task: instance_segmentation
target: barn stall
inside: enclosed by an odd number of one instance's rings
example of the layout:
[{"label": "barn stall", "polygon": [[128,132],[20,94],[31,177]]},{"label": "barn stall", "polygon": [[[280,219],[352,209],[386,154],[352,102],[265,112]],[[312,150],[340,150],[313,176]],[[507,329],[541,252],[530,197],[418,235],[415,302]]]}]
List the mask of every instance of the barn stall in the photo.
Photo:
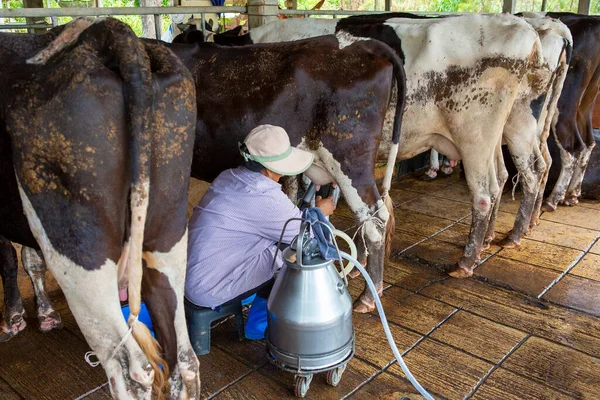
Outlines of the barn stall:
[{"label": "barn stall", "polygon": [[[418,178],[419,172],[406,174],[423,166],[423,159],[400,165],[390,191],[397,223],[392,255],[385,265],[383,304],[395,339],[411,371],[435,398],[594,398],[598,396],[600,323],[599,294],[600,232],[599,201],[584,200],[576,207],[562,207],[553,213],[543,213],[539,226],[523,240],[521,249],[505,249],[493,244],[484,254],[471,279],[459,280],[448,277],[445,272],[460,256],[469,233],[470,193],[458,170],[451,175],[428,183]],[[36,332],[35,301],[28,277],[20,267],[19,282],[28,316],[28,328],[9,341],[0,345],[0,391],[2,398],[51,399],[78,398],[111,398],[104,372],[87,364],[83,356],[89,349],[58,286],[49,273],[47,287],[64,324],[63,329],[44,334]],[[227,318],[213,325],[211,352],[198,358],[201,364],[202,398],[293,398],[290,375],[268,363],[264,341],[238,341],[234,318]],[[419,398],[399,368],[387,344],[376,312],[353,315],[356,332],[356,355],[349,364],[339,385],[331,388],[324,376],[316,375],[307,398]],[[496,232],[500,237],[509,231],[519,206],[519,193],[513,201],[507,192],[501,201]],[[332,223],[352,236],[356,227],[350,210],[342,202],[332,218]],[[205,183],[192,181],[189,205],[196,205],[206,187]],[[349,281],[349,291],[355,299],[363,288],[362,277]]]}]

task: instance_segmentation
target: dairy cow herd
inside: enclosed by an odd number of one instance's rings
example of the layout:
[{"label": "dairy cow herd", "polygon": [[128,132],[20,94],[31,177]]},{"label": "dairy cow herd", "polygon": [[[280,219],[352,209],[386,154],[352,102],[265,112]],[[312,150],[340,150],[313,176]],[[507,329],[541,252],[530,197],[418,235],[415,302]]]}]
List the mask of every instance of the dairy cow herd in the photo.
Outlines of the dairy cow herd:
[{"label": "dairy cow herd", "polygon": [[[237,145],[253,127],[266,123],[285,127],[293,144],[315,153],[315,163],[305,174],[319,185],[336,181],[359,224],[359,255],[381,291],[384,260],[395,228],[389,189],[395,160],[407,159],[431,149],[462,163],[472,198],[472,225],[464,253],[448,274],[459,278],[471,276],[482,252],[494,239],[494,224],[507,174],[501,146],[506,144],[516,168],[523,195],[513,228],[499,245],[518,247],[522,236],[538,224],[541,209],[553,210],[558,202],[576,204],[594,143],[590,117],[600,83],[600,17],[573,15],[469,15],[427,19],[408,14],[380,14],[333,20],[299,19],[279,20],[240,36],[229,33],[213,36],[217,43],[167,43],[137,38],[129,27],[114,19],[79,19],[41,35],[0,34],[0,202],[0,271],[6,295],[0,342],[8,340],[25,328],[24,312],[16,280],[17,258],[11,242],[23,244],[22,261],[34,284],[40,330],[47,331],[62,325],[44,289],[46,264],[56,278],[85,337],[107,373],[112,395],[117,398],[199,398],[200,390],[199,366],[187,336],[183,304],[187,241],[186,217],[189,176],[211,181],[223,170],[241,164]],[[558,145],[562,169],[551,196],[543,199],[552,160],[547,142],[550,135]],[[137,319],[142,298],[150,310],[158,340]],[[354,306],[359,313],[374,310],[374,295],[365,289]],[[119,288],[127,287],[132,315],[125,322],[119,307]],[[380,192],[374,177],[375,164],[384,161],[388,165]],[[187,35],[194,42],[202,35]]]}]

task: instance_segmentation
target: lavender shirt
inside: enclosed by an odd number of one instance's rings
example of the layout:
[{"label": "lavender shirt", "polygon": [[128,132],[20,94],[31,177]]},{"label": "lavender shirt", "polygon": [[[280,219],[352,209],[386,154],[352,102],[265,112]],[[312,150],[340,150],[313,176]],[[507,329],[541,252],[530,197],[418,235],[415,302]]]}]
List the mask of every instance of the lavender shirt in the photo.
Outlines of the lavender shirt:
[{"label": "lavender shirt", "polygon": [[[280,251],[273,268],[272,264],[277,242],[285,222],[291,218],[301,218],[301,212],[282,191],[280,184],[259,173],[253,172],[244,167],[223,171],[214,181],[194,211],[189,223],[187,274],[185,285],[185,294],[188,299],[198,306],[214,307],[232,299],[260,285],[273,277],[275,272],[283,265]],[[283,239],[283,243],[290,243],[299,232],[300,224],[297,220],[289,224]]]}]

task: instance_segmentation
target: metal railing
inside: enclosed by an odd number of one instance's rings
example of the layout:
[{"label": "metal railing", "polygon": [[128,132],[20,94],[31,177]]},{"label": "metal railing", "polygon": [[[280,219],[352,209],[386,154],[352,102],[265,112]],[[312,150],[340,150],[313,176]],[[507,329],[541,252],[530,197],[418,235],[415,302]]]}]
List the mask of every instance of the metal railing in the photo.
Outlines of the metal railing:
[{"label": "metal railing", "polygon": [[[162,36],[161,15],[186,14],[200,14],[203,21],[205,21],[205,14],[210,13],[241,13],[246,14],[248,9],[244,6],[200,6],[196,7],[184,6],[179,7],[123,7],[101,8],[92,7],[86,8],[24,8],[0,9],[0,18],[52,18],[52,24],[14,24],[0,25],[0,29],[48,28],[58,25],[57,17],[109,16],[140,15],[150,15],[154,16],[157,39]],[[202,29],[204,35],[206,35],[204,23]]]},{"label": "metal railing", "polygon": [[[155,20],[156,37],[160,38],[162,33],[160,21],[161,15],[186,14],[200,14],[202,20],[206,21],[206,13],[233,13],[248,14],[247,6],[182,6],[180,7],[123,7],[101,8],[92,7],[86,8],[26,8],[0,9],[0,18],[51,18],[52,24],[48,22],[23,24],[16,23],[0,24],[0,30],[7,29],[18,29],[37,28],[47,29],[58,25],[58,17],[106,16],[145,15],[153,15]],[[362,11],[340,10],[286,10],[279,10],[279,15],[299,15],[307,18],[311,16],[332,16],[336,18],[340,16],[362,15],[386,13],[386,11]],[[433,15],[457,14],[458,13],[414,12],[414,14]],[[206,36],[205,27],[202,23],[202,32]]]}]

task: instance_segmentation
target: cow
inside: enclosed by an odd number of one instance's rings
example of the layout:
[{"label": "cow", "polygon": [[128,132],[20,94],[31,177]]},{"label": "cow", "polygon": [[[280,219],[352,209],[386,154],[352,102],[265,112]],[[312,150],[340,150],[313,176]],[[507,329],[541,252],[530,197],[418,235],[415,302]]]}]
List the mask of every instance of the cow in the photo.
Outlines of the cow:
[{"label": "cow", "polygon": [[[11,157],[12,168],[1,170],[14,210],[25,212],[29,233],[20,214],[2,215],[2,226],[22,225],[9,239],[21,242],[20,234],[34,238],[67,299],[70,308],[89,345],[106,371],[112,396],[121,399],[163,398],[198,398],[200,387],[198,364],[187,334],[183,304],[183,283],[185,274],[187,241],[186,220],[187,193],[194,137],[193,131],[196,116],[195,91],[190,73],[172,53],[160,45],[141,42],[126,24],[110,18],[93,21],[81,19],[43,35],[1,35],[0,42],[3,58],[1,64],[0,134],[4,154]],[[142,296],[148,306],[161,345],[153,339],[145,325],[137,321]],[[131,316],[125,321],[119,307],[118,281],[128,281]]]},{"label": "cow", "polygon": [[[385,249],[391,242],[389,234],[393,232],[393,210],[388,193],[391,183],[395,154],[379,152],[384,120],[390,125],[384,129],[391,132],[388,149],[398,142],[404,101],[405,82],[403,66],[397,55],[385,44],[373,39],[343,47],[333,35],[291,43],[265,44],[235,48],[218,46],[211,43],[184,45],[172,44],[168,47],[182,59],[195,78],[198,116],[192,172],[193,177],[211,182],[222,170],[240,165],[242,159],[237,146],[252,128],[263,123],[281,126],[287,131],[292,145],[313,152],[316,160],[306,174],[317,185],[336,181],[351,210],[361,225],[361,232],[358,241],[369,261],[369,271],[380,292],[382,291]],[[355,312],[367,312],[374,309],[374,297],[366,287],[355,303]],[[374,168],[378,161],[388,162],[381,196],[375,182]],[[212,96],[202,96],[206,92]]]},{"label": "cow", "polygon": [[[531,66],[517,99],[511,110],[503,131],[503,143],[508,145],[513,160],[519,172],[518,178],[523,190],[523,198],[512,229],[504,239],[499,242],[500,247],[520,247],[520,238],[538,223],[546,179],[552,161],[546,143],[556,106],[567,72],[567,65],[572,49],[572,37],[567,27],[557,20],[535,15],[530,18],[524,18],[538,33],[542,47],[543,63]],[[340,22],[338,29],[347,26],[381,22],[385,17],[385,13],[373,17],[367,16],[351,17]],[[489,246],[494,237],[494,221],[499,203],[498,201],[484,243],[484,249]],[[437,163],[438,152],[432,148],[430,159],[434,170]],[[414,19],[421,19],[425,17],[402,13],[392,13],[393,16],[404,16]],[[453,165],[451,160],[445,168],[445,172],[451,173]],[[502,192],[503,183],[500,188]]]},{"label": "cow", "polygon": [[590,156],[595,144],[592,126],[592,114],[594,105],[597,98],[600,85],[600,16],[587,16],[568,13],[541,13],[553,18],[557,18],[569,28],[573,37],[574,46],[568,72],[558,104],[557,120],[552,128],[552,132],[560,149],[561,159],[561,172],[552,192],[544,202],[543,207],[545,211],[555,211],[557,204],[576,205],[581,194],[581,185]]},{"label": "cow", "polygon": [[[473,195],[473,224],[464,255],[449,273],[456,277],[470,277],[481,250],[489,245],[494,235],[494,222],[497,211],[499,192],[507,177],[500,147],[504,136],[512,147],[529,190],[515,223],[515,227],[503,244],[509,247],[518,246],[520,237],[529,227],[538,194],[537,182],[541,179],[540,172],[546,169],[545,159],[540,156],[539,145],[536,155],[536,137],[545,125],[545,118],[538,124],[531,111],[531,101],[541,98],[543,107],[550,99],[551,87],[558,91],[565,76],[555,80],[552,71],[559,68],[558,61],[568,35],[563,28],[557,28],[560,33],[552,35],[552,42],[560,47],[553,49],[554,58],[545,69],[540,38],[528,23],[510,15],[482,16],[459,16],[451,18],[398,18],[384,19],[386,15],[351,17],[338,21],[298,20],[287,26],[279,21],[269,24],[258,31],[235,39],[215,36],[216,43],[238,44],[243,41],[275,42],[281,40],[292,40],[336,29],[336,35],[349,43],[364,38],[374,38],[384,41],[396,50],[405,63],[407,78],[407,105],[398,159],[409,158],[432,147],[453,159],[462,159],[467,173],[467,180]],[[526,123],[527,134],[513,128],[520,123]],[[495,85],[505,91],[502,96],[489,88]],[[527,40],[521,44],[517,38],[521,32]],[[498,69],[506,71],[505,75],[493,76]],[[504,135],[505,121],[513,121]],[[486,74],[492,74],[494,79],[485,80]],[[539,106],[536,102],[536,114],[540,115]],[[519,139],[528,139],[519,144]]]}]

